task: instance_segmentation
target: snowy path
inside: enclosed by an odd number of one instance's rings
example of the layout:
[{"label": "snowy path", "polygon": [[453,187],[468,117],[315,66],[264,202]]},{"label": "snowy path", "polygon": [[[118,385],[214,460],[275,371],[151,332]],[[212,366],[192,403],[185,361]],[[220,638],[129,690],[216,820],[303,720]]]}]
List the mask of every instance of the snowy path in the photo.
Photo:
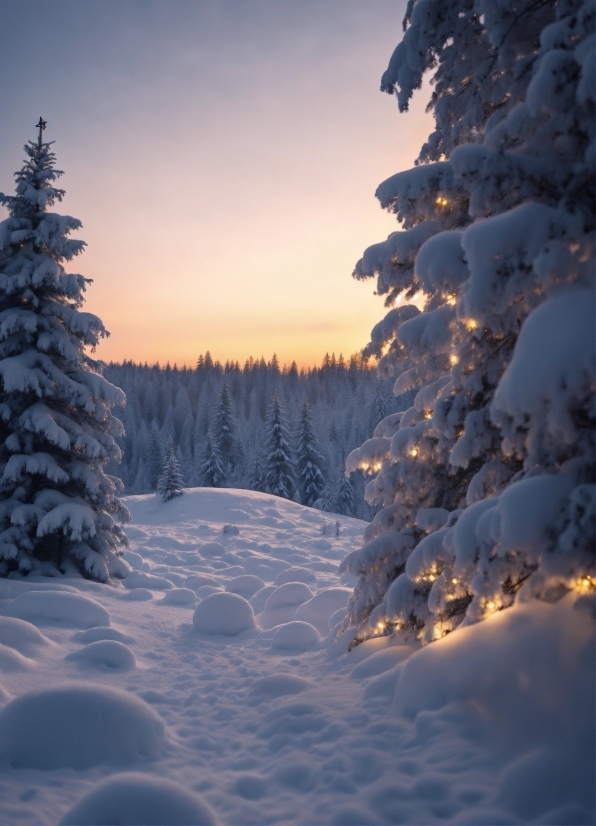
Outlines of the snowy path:
[{"label": "snowy path", "polygon": [[[0,713],[0,823],[55,823],[102,781],[128,771],[175,781],[209,806],[216,821],[224,823],[590,823],[589,719],[578,726],[574,717],[590,698],[589,660],[585,665],[588,686],[569,685],[568,675],[592,638],[591,613],[559,605],[513,611],[466,633],[481,667],[481,695],[462,701],[469,660],[455,636],[410,657],[414,649],[375,639],[346,654],[349,633],[332,642],[350,587],[336,576],[337,563],[358,544],[365,524],[340,516],[341,536],[333,536],[334,518],[260,493],[196,489],[165,505],[153,495],[128,499],[133,514],[128,559],[138,570],[115,588],[76,580],[0,581],[0,662],[3,709]],[[257,625],[232,636],[206,634],[192,624],[196,605],[227,588],[251,599]],[[36,721],[10,704],[11,697],[83,681],[96,687],[82,718],[75,715],[76,689],[53,706],[52,720],[64,735],[44,744]],[[506,656],[497,640],[519,639],[521,662],[546,626],[554,630],[542,656],[533,656],[505,699],[497,676]],[[142,748],[139,733],[102,710],[102,686],[118,688],[139,699],[140,726],[157,728]],[[209,618],[242,626],[243,600],[229,598],[221,613],[211,597]],[[541,709],[539,681],[546,675],[558,716],[546,736],[543,721],[553,708]],[[109,788],[87,806],[86,823],[106,822]],[[191,822],[170,807],[169,820],[143,809],[144,822]],[[499,725],[487,721],[482,701],[490,697]],[[552,662],[565,649],[569,664],[553,675]],[[529,684],[535,693],[530,720],[523,699]],[[109,745],[99,743],[101,731],[109,731]],[[221,531],[226,524],[236,525],[239,533]],[[329,536],[320,534],[324,520],[330,525]],[[401,674],[400,697],[393,698]]]}]

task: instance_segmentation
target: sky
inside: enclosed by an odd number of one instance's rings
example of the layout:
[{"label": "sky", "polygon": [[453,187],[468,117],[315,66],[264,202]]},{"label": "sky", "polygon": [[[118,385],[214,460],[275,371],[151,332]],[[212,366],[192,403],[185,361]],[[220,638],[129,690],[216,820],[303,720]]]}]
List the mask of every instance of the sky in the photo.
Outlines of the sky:
[{"label": "sky", "polygon": [[383,211],[373,195],[380,181],[411,166],[432,126],[424,110],[428,95],[418,94],[408,114],[399,114],[394,97],[379,93],[380,77],[402,33],[403,0],[109,0],[91,4],[72,0],[23,3],[0,0],[0,65],[4,82],[0,89],[0,191],[13,193],[13,174],[22,163],[24,142],[35,137],[39,115],[47,121],[46,140],[53,140],[66,197],[58,210],[82,220],[86,252],[66,268],[92,278],[85,309],[100,316],[112,334],[96,351],[103,360],[193,364],[207,349],[222,362],[277,354],[282,364],[296,360],[301,367],[319,363],[325,352],[348,355],[360,350],[385,310],[372,282],[356,282],[350,274],[365,248],[398,229],[395,217]]}]

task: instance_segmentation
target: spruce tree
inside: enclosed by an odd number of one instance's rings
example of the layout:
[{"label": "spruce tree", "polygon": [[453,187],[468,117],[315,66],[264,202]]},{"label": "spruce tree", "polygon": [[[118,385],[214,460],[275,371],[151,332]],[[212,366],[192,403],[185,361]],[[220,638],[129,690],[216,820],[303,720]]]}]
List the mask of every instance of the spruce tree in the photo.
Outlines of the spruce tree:
[{"label": "spruce tree", "polygon": [[[377,290],[392,308],[373,331],[364,355],[378,357],[381,376],[395,376],[394,395],[416,392],[410,409],[383,418],[368,441],[349,455],[346,467],[370,472],[366,501],[381,508],[365,532],[365,547],[349,555],[341,567],[358,577],[348,609],[359,639],[393,630],[428,642],[508,607],[518,598],[555,599],[570,590],[594,589],[594,460],[594,244],[595,210],[594,187],[594,6],[592,0],[520,0],[513,6],[476,0],[410,0],[402,38],[382,79],[382,90],[395,95],[403,112],[426,72],[433,72],[431,103],[436,124],[413,169],[396,174],[378,186],[377,197],[403,226],[385,241],[366,250],[353,275],[358,278],[377,277]],[[424,306],[393,306],[396,297],[408,298],[424,293]]]},{"label": "spruce tree", "polygon": [[224,484],[234,481],[243,455],[238,436],[238,428],[233,409],[233,404],[226,380],[222,384],[215,417],[214,433],[216,441],[216,445],[224,478]]},{"label": "spruce tree", "polygon": [[270,407],[268,418],[268,427],[269,435],[266,452],[265,485],[266,492],[288,499],[292,498],[296,487],[295,478],[295,469],[291,454],[291,449],[289,443],[288,428],[283,408],[277,392]]},{"label": "spruce tree", "polygon": [[297,464],[299,489],[301,501],[304,505],[311,506],[319,499],[325,486],[325,480],[322,470],[324,460],[319,450],[312,420],[312,416],[308,402],[305,397],[302,405],[299,422],[297,442]]},{"label": "spruce tree", "polygon": [[83,251],[86,242],[70,239],[70,234],[81,227],[81,221],[49,211],[66,194],[54,184],[63,173],[56,169],[51,144],[43,141],[44,123],[40,117],[38,139],[25,144],[26,161],[16,175],[16,196],[0,195],[0,201],[10,213],[0,225],[0,576],[16,570],[24,574],[33,571],[54,575],[75,568],[85,576],[103,581],[127,572],[118,550],[127,540],[119,524],[130,516],[116,495],[122,484],[103,470],[108,460],[119,461],[121,454],[114,437],[124,435],[122,426],[110,409],[125,402],[124,394],[101,375],[101,364],[88,355],[108,333],[98,317],[81,311],[89,278],[65,272],[64,265]]},{"label": "spruce tree", "polygon": [[249,489],[260,492],[265,492],[265,473],[263,459],[260,451],[257,450],[255,453],[249,479]]},{"label": "spruce tree", "polygon": [[174,449],[173,440],[168,439],[164,453],[162,472],[158,480],[157,489],[157,493],[163,497],[164,501],[168,501],[177,496],[182,495],[184,484],[181,468]]},{"label": "spruce tree", "polygon": [[351,477],[342,472],[339,479],[335,494],[335,500],[337,512],[349,516],[355,516],[356,512],[354,492],[354,487]]},{"label": "spruce tree", "polygon": [[161,440],[155,423],[152,423],[149,438],[149,443],[146,464],[146,473],[149,486],[152,491],[156,491],[158,480],[162,470],[163,464],[163,453]]},{"label": "spruce tree", "polygon": [[207,487],[223,487],[225,478],[217,448],[211,432],[208,432],[206,437],[199,470],[199,477],[201,485]]}]

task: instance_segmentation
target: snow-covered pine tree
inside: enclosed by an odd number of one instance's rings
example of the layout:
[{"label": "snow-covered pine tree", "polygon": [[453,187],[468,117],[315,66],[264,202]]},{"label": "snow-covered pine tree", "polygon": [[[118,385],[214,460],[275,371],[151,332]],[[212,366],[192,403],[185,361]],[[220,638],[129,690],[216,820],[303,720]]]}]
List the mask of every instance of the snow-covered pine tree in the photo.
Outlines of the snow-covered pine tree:
[{"label": "snow-covered pine tree", "polygon": [[207,487],[223,487],[225,479],[215,441],[210,431],[208,432],[205,439],[205,443],[201,459],[199,470],[200,485]]},{"label": "snow-covered pine tree", "polygon": [[150,490],[155,491],[157,487],[158,480],[162,470],[163,462],[163,455],[161,440],[155,423],[152,423],[149,435],[149,443],[146,462],[146,474]]},{"label": "snow-covered pine tree", "polygon": [[182,495],[184,485],[184,481],[180,465],[175,452],[173,441],[170,437],[165,446],[164,454],[162,472],[158,480],[156,493],[163,497],[164,501],[168,501],[177,496]]},{"label": "snow-covered pine tree", "polygon": [[53,576],[76,569],[85,576],[104,581],[129,570],[118,555],[127,538],[119,524],[130,516],[116,495],[122,483],[103,472],[107,461],[121,459],[114,437],[123,435],[123,427],[110,410],[125,403],[125,395],[102,376],[99,363],[87,355],[107,333],[99,317],[81,311],[89,278],[65,272],[64,265],[84,250],[85,242],[67,237],[82,226],[80,221],[48,210],[66,194],[54,184],[63,173],[55,168],[55,156],[41,135],[45,125],[40,117],[38,140],[25,144],[26,161],[16,175],[16,196],[0,195],[0,203],[10,211],[0,228],[0,574],[38,572]]},{"label": "snow-covered pine tree", "polygon": [[305,397],[301,407],[297,438],[297,465],[299,489],[301,501],[304,505],[311,506],[319,499],[325,486],[325,480],[322,470],[324,459],[319,450],[313,424],[309,403]]},{"label": "snow-covered pine tree", "polygon": [[412,305],[394,307],[373,330],[365,355],[378,355],[381,375],[395,375],[395,395],[417,388],[412,408],[381,420],[372,438],[348,457],[347,467],[368,469],[374,477],[367,487],[367,501],[382,507],[365,533],[365,548],[348,555],[342,566],[359,577],[349,606],[351,623],[359,627],[358,639],[394,630],[430,641],[528,597],[554,599],[568,590],[594,587],[594,30],[594,3],[583,0],[517,0],[498,4],[479,0],[414,0],[408,4],[403,41],[397,47],[382,80],[382,90],[395,94],[403,111],[427,70],[434,70],[431,105],[437,127],[421,151],[416,167],[382,182],[376,193],[383,206],[395,213],[404,228],[365,252],[354,273],[357,278],[377,277],[377,289],[390,308],[398,296],[426,295],[422,312]]},{"label": "snow-covered pine tree", "polygon": [[335,494],[335,502],[338,513],[350,516],[355,516],[356,510],[354,491],[354,487],[351,478],[344,473],[341,473]]},{"label": "snow-covered pine tree", "polygon": [[337,512],[335,495],[335,491],[330,484],[326,484],[319,498],[313,503],[313,507],[319,510],[326,512],[333,513]]},{"label": "snow-covered pine tree", "polygon": [[257,450],[255,453],[249,479],[249,486],[252,490],[260,492],[265,492],[265,473],[263,459],[261,453]]},{"label": "snow-covered pine tree", "polygon": [[237,474],[240,470],[240,465],[242,458],[242,451],[238,434],[238,426],[234,415],[233,404],[227,383],[224,379],[222,384],[215,416],[214,432],[217,448],[224,477],[224,484],[237,482]]},{"label": "snow-covered pine tree", "polygon": [[270,407],[268,418],[268,430],[269,434],[266,451],[265,482],[266,492],[288,499],[292,498],[296,487],[295,470],[289,443],[288,428],[284,411],[279,397],[276,392]]}]

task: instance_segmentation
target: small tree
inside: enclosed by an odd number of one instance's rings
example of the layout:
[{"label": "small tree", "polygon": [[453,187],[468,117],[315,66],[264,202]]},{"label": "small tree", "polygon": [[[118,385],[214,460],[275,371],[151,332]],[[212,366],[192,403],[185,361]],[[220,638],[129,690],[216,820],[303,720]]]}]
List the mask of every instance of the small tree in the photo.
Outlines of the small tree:
[{"label": "small tree", "polygon": [[298,430],[297,447],[297,463],[299,488],[302,504],[312,506],[317,499],[319,499],[325,486],[325,480],[322,470],[324,459],[318,448],[317,441],[312,422],[312,416],[308,402],[305,397],[302,405]]},{"label": "small tree", "polygon": [[265,482],[266,492],[289,499],[291,499],[295,490],[295,468],[291,456],[291,451],[288,439],[288,428],[284,412],[279,398],[276,392],[270,408],[268,419],[269,437],[267,447]]},{"label": "small tree", "polygon": [[183,492],[184,482],[180,465],[175,453],[172,439],[169,438],[164,453],[163,470],[158,480],[157,489],[157,493],[163,497],[164,501],[168,501],[177,496],[182,495]]},{"label": "small tree", "polygon": [[125,404],[124,394],[101,376],[101,364],[88,355],[108,333],[98,317],[81,311],[89,278],[66,272],[63,265],[84,250],[85,242],[67,237],[82,226],[80,221],[48,210],[66,194],[54,184],[63,173],[56,169],[51,144],[41,139],[45,124],[40,117],[38,139],[25,144],[26,161],[16,175],[16,196],[0,195],[0,202],[10,213],[0,227],[0,573],[39,571],[53,576],[74,567],[88,577],[103,581],[127,571],[118,548],[128,541],[118,523],[131,517],[115,494],[122,489],[121,481],[104,473],[108,460],[120,461],[121,453],[113,437],[123,435],[122,425],[111,413],[112,406]]},{"label": "small tree", "polygon": [[206,487],[222,487],[224,483],[224,474],[222,469],[219,455],[212,434],[208,432],[206,438],[205,445],[202,456],[199,471],[199,476],[201,484]]}]

